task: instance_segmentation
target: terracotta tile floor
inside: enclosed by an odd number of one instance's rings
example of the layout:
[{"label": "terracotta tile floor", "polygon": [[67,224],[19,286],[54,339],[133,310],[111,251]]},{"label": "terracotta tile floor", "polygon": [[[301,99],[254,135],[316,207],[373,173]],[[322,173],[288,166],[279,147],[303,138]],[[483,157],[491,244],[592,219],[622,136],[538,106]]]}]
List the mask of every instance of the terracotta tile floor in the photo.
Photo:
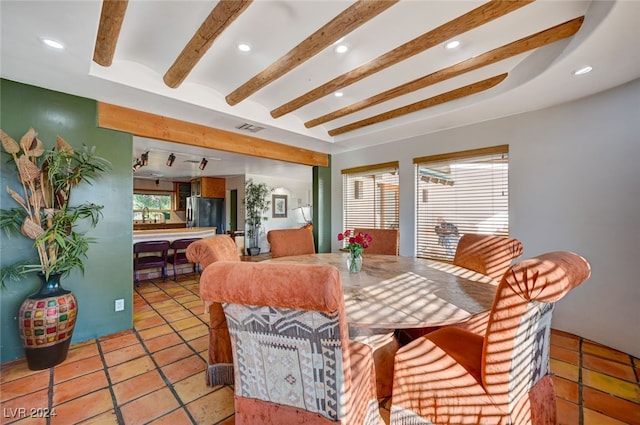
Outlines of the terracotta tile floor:
[{"label": "terracotta tile floor", "polygon": [[[207,319],[198,296],[197,275],[186,275],[177,282],[143,281],[134,294],[134,330],[74,345],[65,362],[49,370],[30,371],[23,360],[0,365],[0,402],[2,406],[1,424],[163,424],[233,424],[233,388],[226,386],[206,387],[204,373],[207,351]],[[640,424],[640,359],[563,332],[554,331],[552,335],[551,364],[556,386],[559,424],[601,425]],[[48,418],[24,418],[24,414],[35,413],[42,415],[48,411],[56,414]],[[385,400],[380,410],[388,424],[390,400]]]}]

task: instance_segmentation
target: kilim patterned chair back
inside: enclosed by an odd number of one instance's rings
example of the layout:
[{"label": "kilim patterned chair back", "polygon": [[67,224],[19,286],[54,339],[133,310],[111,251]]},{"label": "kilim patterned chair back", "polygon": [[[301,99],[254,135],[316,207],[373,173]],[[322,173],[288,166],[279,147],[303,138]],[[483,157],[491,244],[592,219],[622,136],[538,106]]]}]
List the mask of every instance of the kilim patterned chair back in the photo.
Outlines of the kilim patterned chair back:
[{"label": "kilim patterned chair back", "polygon": [[235,425],[278,424],[381,424],[375,388],[375,372],[371,348],[364,344],[349,340],[340,273],[335,267],[323,265],[299,265],[271,263],[240,263],[220,262],[207,267],[203,273],[204,283],[200,285],[203,299],[223,303],[232,340],[235,380]]},{"label": "kilim patterned chair back", "polygon": [[271,254],[272,258],[316,253],[313,232],[305,227],[300,229],[294,229],[272,230],[268,232],[267,239],[270,245]]},{"label": "kilim patterned chair back", "polygon": [[444,327],[418,339],[398,350],[395,360],[391,424],[415,424],[419,423],[450,424],[556,425],[556,404],[553,383],[549,370],[550,325],[554,303],[588,278],[590,274],[589,263],[577,254],[566,252],[552,252],[516,264],[507,271],[500,282],[491,311],[485,335],[481,336],[454,326]]},{"label": "kilim patterned chair back", "polygon": [[453,264],[459,266],[484,274],[491,277],[499,283],[503,275],[510,265],[512,260],[521,256],[523,252],[523,245],[519,240],[503,236],[473,234],[467,233],[459,239],[454,258]]},{"label": "kilim patterned chair back", "polygon": [[161,270],[163,281],[165,281],[167,277],[167,258],[170,242],[166,240],[159,241],[146,241],[134,243],[133,247],[134,257],[133,266],[135,277],[135,284],[139,286],[139,270],[160,268]]},{"label": "kilim patterned chair back", "polygon": [[399,255],[399,233],[397,229],[385,229],[363,228],[355,228],[354,231],[355,234],[361,233],[368,234],[372,237],[372,241],[370,242],[368,247],[365,251],[365,254]]},{"label": "kilim patterned chair back", "polygon": [[[190,244],[201,239],[199,238],[183,238],[181,239],[177,239],[171,242],[170,248],[172,249],[172,253],[167,257],[167,261],[173,265],[173,271],[174,281],[177,281],[177,266],[183,264],[187,264],[191,263],[187,257],[185,251]],[[196,272],[197,263],[193,262],[193,272]]]},{"label": "kilim patterned chair back", "polygon": [[[206,374],[207,385],[213,386],[226,384],[230,385],[234,384],[233,375],[233,364],[230,337],[225,316],[221,304],[209,301],[201,297],[205,305],[205,311],[209,311],[210,326],[209,337],[208,364]],[[240,262],[236,244],[229,235],[218,235],[213,237],[205,238],[190,244],[187,249],[186,254],[190,262],[199,263],[203,272],[210,265],[219,261],[225,261]],[[200,278],[200,287],[206,284],[207,279],[216,279],[215,275],[208,275],[206,278],[203,273]]]}]

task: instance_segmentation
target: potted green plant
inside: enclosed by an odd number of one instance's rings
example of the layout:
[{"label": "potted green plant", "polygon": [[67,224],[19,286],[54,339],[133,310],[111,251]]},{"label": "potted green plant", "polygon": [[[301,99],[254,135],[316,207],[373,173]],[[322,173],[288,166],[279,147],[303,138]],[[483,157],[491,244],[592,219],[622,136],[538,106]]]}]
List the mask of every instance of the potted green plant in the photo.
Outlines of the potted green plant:
[{"label": "potted green plant", "polygon": [[248,255],[257,255],[260,253],[259,242],[259,234],[262,223],[268,219],[268,216],[265,214],[269,209],[271,203],[267,196],[274,190],[263,183],[255,184],[251,178],[245,182],[245,197],[243,201],[246,209],[246,213],[245,220],[248,225],[247,236],[249,241],[247,251]]},{"label": "potted green plant", "polygon": [[9,280],[22,280],[28,273],[37,273],[41,283],[40,289],[25,300],[20,309],[18,320],[28,364],[31,369],[46,369],[65,360],[77,314],[77,301],[71,292],[60,287],[60,277],[77,268],[84,272],[84,262],[89,246],[93,239],[80,231],[76,225],[86,221],[92,228],[97,225],[103,207],[92,203],[70,205],[71,189],[82,182],[89,183],[111,167],[108,161],[95,155],[95,148],[84,147],[82,151],[76,151],[58,135],[55,148],[47,151],[34,129],[30,128],[18,142],[1,130],[0,135],[3,149],[10,157],[15,167],[18,187],[14,189],[7,187],[7,191],[18,207],[0,210],[0,227],[7,236],[21,235],[34,241],[34,256],[0,268],[0,284],[4,287]]}]

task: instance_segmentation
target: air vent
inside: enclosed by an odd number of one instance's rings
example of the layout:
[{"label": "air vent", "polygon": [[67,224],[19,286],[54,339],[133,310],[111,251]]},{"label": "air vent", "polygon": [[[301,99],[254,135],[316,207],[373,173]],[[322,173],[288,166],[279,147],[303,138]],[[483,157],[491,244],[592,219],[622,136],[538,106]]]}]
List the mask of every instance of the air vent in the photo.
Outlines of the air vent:
[{"label": "air vent", "polygon": [[264,129],[264,127],[253,125],[248,123],[244,123],[236,127],[238,129],[251,132],[256,133]]}]

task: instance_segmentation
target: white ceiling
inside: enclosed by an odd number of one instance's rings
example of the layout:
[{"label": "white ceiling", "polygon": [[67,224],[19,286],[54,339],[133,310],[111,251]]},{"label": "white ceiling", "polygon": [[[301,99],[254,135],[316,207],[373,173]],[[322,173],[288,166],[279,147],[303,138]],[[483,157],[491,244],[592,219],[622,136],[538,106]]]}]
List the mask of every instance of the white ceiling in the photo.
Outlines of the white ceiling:
[{"label": "white ceiling", "polygon": [[[539,0],[458,36],[462,47],[449,51],[439,44],[342,89],[343,97],[328,95],[279,118],[273,118],[269,112],[328,81],[376,59],[387,52],[486,3],[481,1],[401,0],[343,37],[350,51],[339,55],[332,44],[283,76],[231,107],[224,98],[299,44],[310,35],[355,3],[348,1],[291,0],[287,1],[256,0],[222,33],[177,89],[163,83],[163,76],[218,1],[171,1],[129,0],[112,64],[106,68],[92,61],[102,6],[101,1],[0,1],[1,25],[1,76],[8,79],[235,132],[243,122],[264,127],[255,137],[329,153],[337,153],[555,105],[605,90],[640,77],[640,57],[635,46],[640,38],[640,1],[593,1]],[[310,168],[135,137],[134,157],[150,150],[150,163],[136,175],[172,179],[206,175],[231,175],[246,174],[308,176]],[[309,129],[305,122],[367,98],[580,16],[586,17],[579,31],[573,36],[454,77]],[[509,77],[491,89],[331,137],[327,131],[422,100],[507,72]],[[40,43],[44,36],[65,44],[65,51],[55,51]],[[187,159],[198,160],[205,156],[211,160],[203,173]],[[577,77],[572,73],[586,64],[593,67],[593,72]],[[253,50],[246,54],[235,49],[239,42],[249,43]],[[169,152],[179,155],[173,167],[165,167]]]}]

